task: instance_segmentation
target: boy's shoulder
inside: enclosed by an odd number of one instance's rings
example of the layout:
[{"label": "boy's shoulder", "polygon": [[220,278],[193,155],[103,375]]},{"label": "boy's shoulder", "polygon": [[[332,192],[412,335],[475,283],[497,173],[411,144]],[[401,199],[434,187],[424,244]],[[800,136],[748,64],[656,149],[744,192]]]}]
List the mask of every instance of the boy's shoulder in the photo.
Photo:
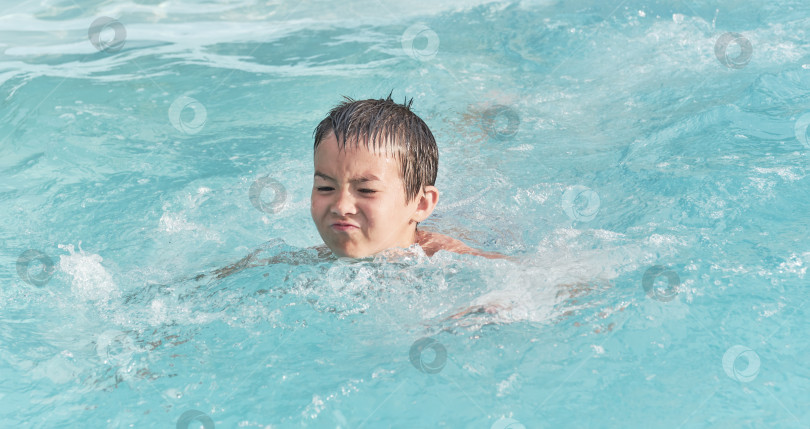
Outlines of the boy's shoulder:
[{"label": "boy's shoulder", "polygon": [[427,256],[431,256],[440,250],[445,250],[457,253],[466,254],[472,254],[478,256],[482,256],[493,259],[496,258],[507,258],[507,256],[493,252],[485,252],[468,246],[463,242],[443,234],[421,230],[417,230],[416,242],[421,246]]},{"label": "boy's shoulder", "polygon": [[423,230],[416,230],[416,241],[424,250],[427,256],[431,256],[440,250],[446,250],[453,251],[452,249],[460,248],[465,245],[461,241],[442,234]]}]

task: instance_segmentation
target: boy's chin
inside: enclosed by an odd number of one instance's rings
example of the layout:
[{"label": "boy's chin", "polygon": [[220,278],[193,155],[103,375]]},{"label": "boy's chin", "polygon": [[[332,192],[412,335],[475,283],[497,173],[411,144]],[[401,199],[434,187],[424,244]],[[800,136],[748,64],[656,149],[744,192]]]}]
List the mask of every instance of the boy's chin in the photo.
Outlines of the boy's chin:
[{"label": "boy's chin", "polygon": [[331,248],[332,252],[336,257],[343,258],[350,258],[359,259],[368,257],[373,256],[373,252],[364,251],[357,249],[350,249],[352,250],[341,248]]}]

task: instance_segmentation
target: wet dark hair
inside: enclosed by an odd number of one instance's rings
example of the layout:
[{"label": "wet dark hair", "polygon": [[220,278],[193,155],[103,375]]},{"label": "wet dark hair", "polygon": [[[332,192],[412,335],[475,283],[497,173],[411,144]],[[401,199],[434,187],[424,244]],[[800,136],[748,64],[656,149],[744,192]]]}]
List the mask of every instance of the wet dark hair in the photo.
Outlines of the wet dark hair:
[{"label": "wet dark hair", "polygon": [[357,147],[362,143],[369,151],[376,152],[382,149],[387,154],[392,153],[395,159],[400,161],[400,170],[404,184],[407,204],[415,199],[424,186],[435,186],[438,167],[438,149],[434,137],[425,122],[410,110],[413,99],[398,105],[392,98],[390,93],[386,99],[369,99],[356,101],[344,95],[344,101],[333,108],[314,130],[314,151],[330,132],[334,132],[340,150],[345,150],[347,141]]}]

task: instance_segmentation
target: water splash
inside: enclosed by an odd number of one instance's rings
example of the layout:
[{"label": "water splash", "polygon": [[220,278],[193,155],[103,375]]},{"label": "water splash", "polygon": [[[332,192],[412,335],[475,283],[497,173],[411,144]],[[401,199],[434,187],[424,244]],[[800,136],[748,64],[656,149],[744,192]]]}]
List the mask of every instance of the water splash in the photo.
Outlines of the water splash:
[{"label": "water splash", "polygon": [[71,277],[71,290],[76,296],[85,301],[92,301],[105,302],[120,296],[120,292],[110,273],[101,264],[103,258],[97,254],[88,253],[81,249],[81,241],[79,241],[79,252],[75,252],[73,244],[63,245],[57,245],[61,249],[66,250],[70,254],[60,256],[59,269]]}]

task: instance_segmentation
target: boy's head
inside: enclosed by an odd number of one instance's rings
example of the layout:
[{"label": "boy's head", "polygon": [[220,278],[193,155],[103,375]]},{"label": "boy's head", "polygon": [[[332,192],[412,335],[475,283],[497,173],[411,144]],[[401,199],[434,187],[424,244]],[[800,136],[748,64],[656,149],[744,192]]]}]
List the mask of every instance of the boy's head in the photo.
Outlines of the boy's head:
[{"label": "boy's head", "polygon": [[438,201],[438,190],[434,187],[438,168],[438,150],[434,137],[425,123],[409,109],[412,101],[402,105],[394,102],[390,95],[385,99],[353,100],[349,98],[331,110],[314,130],[314,159],[315,175],[311,198],[311,211],[312,217],[323,240],[336,255],[358,258],[368,256],[392,247],[407,247],[415,243],[417,223],[428,218]]}]

